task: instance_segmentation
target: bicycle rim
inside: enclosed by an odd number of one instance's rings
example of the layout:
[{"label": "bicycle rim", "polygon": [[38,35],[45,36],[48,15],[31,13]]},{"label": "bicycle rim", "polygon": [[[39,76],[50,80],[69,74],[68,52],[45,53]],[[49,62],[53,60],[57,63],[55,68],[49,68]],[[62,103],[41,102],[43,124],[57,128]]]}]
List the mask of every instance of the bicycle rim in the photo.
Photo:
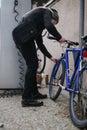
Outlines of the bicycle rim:
[{"label": "bicycle rim", "polygon": [[38,49],[37,48],[37,52],[38,62],[38,66],[37,73],[40,74],[44,71],[46,64],[46,56],[44,56],[44,54]]},{"label": "bicycle rim", "polygon": [[59,84],[63,85],[64,84],[65,72],[65,63],[63,59],[60,63],[60,61],[56,64],[55,65],[52,71],[51,78],[50,79],[49,92],[50,97],[52,100],[56,100],[60,94],[60,93],[62,89],[59,85]]},{"label": "bicycle rim", "polygon": [[[79,89],[80,92],[78,94],[74,92],[70,93],[70,103],[69,101],[70,105],[70,115],[73,122],[75,126],[76,126],[81,129],[86,128],[87,128],[87,86],[86,88],[87,84],[87,80],[84,79],[87,77],[87,67],[86,67],[82,69],[79,79],[79,85],[78,83]],[[72,87],[75,88],[75,84],[73,84]]]}]

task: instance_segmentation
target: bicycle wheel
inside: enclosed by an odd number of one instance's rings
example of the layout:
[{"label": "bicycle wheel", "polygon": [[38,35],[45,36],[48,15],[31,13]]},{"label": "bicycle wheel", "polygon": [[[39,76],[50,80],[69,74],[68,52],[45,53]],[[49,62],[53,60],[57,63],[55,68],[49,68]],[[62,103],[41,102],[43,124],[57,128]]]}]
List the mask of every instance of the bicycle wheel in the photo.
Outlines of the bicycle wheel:
[{"label": "bicycle wheel", "polygon": [[60,59],[55,65],[52,71],[51,78],[50,79],[49,92],[50,97],[52,100],[56,100],[60,94],[60,93],[62,89],[60,86],[60,84],[63,85],[64,84],[65,74],[65,61],[64,60],[60,61]]},{"label": "bicycle wheel", "polygon": [[[70,115],[72,120],[74,124],[75,125],[79,128],[81,129],[86,128],[87,128],[87,80],[85,79],[87,76],[87,67],[84,67],[81,72],[79,78],[78,86],[79,88],[79,92],[78,94],[74,92],[70,93],[70,100],[69,102],[70,106],[69,104],[70,108]],[[75,81],[72,85],[73,88],[75,88]]]},{"label": "bicycle wheel", "polygon": [[44,56],[44,55],[37,47],[37,52],[38,62],[38,66],[37,73],[40,74],[44,71],[46,64],[46,56]]}]

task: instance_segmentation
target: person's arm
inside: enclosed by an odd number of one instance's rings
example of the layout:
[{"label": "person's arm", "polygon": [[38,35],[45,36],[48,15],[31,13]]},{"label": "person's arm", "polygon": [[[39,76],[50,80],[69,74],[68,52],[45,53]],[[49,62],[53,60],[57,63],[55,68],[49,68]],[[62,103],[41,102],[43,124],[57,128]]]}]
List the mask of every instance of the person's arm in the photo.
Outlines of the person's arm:
[{"label": "person's arm", "polygon": [[51,23],[52,18],[51,13],[49,10],[46,10],[44,14],[44,25],[46,29],[47,29],[49,33],[53,35],[58,41],[62,38],[61,34],[57,31],[56,27]]},{"label": "person's arm", "polygon": [[57,62],[57,59],[53,57],[52,56],[48,51],[43,43],[43,40],[41,35],[39,35],[36,40],[37,45],[38,47],[44,55],[48,57],[49,59],[55,63]]},{"label": "person's arm", "polygon": [[38,47],[44,55],[48,57],[49,58],[53,57],[52,56],[48,51],[43,43],[43,40],[41,35],[40,35],[36,38],[36,42]]},{"label": "person's arm", "polygon": [[66,39],[62,37],[59,41],[61,43],[63,43],[67,41]]}]

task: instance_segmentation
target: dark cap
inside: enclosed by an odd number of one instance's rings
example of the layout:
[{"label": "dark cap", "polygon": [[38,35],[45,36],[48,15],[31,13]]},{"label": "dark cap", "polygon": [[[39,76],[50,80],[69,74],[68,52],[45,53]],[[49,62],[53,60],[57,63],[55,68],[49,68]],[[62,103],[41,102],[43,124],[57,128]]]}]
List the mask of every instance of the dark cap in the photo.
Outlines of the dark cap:
[{"label": "dark cap", "polygon": [[56,20],[58,23],[59,21],[59,16],[57,10],[56,10],[52,8],[50,8],[52,13],[52,18]]}]

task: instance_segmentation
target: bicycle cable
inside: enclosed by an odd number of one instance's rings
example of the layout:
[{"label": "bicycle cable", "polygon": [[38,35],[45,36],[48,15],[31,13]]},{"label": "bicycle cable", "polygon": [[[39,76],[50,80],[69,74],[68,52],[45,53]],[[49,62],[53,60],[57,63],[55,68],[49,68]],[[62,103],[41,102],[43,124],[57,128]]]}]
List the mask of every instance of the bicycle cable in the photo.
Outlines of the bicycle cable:
[{"label": "bicycle cable", "polygon": [[[18,55],[19,59],[18,60],[19,64],[19,68],[20,72],[19,71],[20,76],[19,78],[20,82],[19,80],[19,84],[18,88],[23,88],[24,84],[24,83],[25,69],[23,59],[23,57],[19,50],[18,51]],[[16,12],[15,20],[18,24],[18,19],[17,18],[19,14],[19,13],[16,8],[18,5],[18,0],[14,0],[14,8],[13,9],[15,14]]]}]

